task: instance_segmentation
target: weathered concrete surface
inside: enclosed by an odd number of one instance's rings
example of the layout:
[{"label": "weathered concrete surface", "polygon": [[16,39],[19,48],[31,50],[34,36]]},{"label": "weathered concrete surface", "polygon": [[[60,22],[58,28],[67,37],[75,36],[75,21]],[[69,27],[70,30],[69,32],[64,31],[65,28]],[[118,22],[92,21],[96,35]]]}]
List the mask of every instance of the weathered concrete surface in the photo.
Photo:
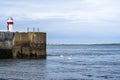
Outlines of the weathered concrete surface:
[{"label": "weathered concrete surface", "polygon": [[0,56],[4,56],[1,58],[8,58],[8,54],[10,58],[36,58],[34,59],[39,58],[46,58],[46,33],[40,32],[17,32],[13,33],[9,32],[0,32]]},{"label": "weathered concrete surface", "polygon": [[12,49],[13,45],[12,40],[13,42],[14,33],[12,32],[0,32],[0,49]]}]

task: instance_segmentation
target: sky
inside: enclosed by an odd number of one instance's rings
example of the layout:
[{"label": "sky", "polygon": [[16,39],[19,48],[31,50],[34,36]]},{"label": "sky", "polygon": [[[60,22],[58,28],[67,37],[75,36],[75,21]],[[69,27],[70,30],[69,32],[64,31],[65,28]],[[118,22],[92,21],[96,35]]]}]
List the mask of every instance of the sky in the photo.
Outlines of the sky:
[{"label": "sky", "polygon": [[5,30],[7,25],[6,22],[8,17],[11,16],[13,17],[14,21],[14,30],[17,31],[27,31],[27,26],[32,32],[33,26],[37,32],[37,29],[38,27],[41,32],[46,32],[47,34],[47,43],[54,44],[87,44],[114,43],[120,43],[120,0],[0,0],[0,30]]}]

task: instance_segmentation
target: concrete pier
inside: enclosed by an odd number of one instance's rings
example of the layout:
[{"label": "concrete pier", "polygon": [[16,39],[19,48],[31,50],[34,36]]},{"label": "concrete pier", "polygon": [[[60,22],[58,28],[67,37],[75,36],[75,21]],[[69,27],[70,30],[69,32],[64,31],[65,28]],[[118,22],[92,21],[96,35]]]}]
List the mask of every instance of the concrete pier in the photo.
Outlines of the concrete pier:
[{"label": "concrete pier", "polygon": [[0,32],[0,59],[9,58],[18,59],[19,57],[20,59],[23,58],[27,59],[26,58],[30,59],[34,58],[35,59],[46,58],[46,33],[42,32]]}]

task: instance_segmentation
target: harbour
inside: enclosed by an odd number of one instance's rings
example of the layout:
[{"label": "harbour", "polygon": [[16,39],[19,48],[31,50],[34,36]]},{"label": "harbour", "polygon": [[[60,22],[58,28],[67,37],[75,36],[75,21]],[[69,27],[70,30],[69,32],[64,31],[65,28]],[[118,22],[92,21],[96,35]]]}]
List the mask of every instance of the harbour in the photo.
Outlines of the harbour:
[{"label": "harbour", "polygon": [[26,59],[24,58],[29,59],[33,58],[35,59],[42,58],[46,58],[46,33],[44,32],[38,32],[40,31],[36,32],[35,31],[31,32],[27,31],[29,32],[13,31],[12,32],[13,22],[13,18],[11,17],[9,17],[7,22],[8,26],[7,24],[7,30],[5,31],[0,31],[0,59],[5,59],[3,58],[7,59],[11,58],[12,59],[22,58]]}]

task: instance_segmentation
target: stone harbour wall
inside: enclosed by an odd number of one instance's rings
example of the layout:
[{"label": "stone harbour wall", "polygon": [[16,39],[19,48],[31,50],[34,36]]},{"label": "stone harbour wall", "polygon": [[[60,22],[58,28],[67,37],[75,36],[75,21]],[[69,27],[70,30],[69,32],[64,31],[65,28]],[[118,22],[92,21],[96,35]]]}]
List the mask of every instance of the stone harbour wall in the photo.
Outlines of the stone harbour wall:
[{"label": "stone harbour wall", "polygon": [[31,58],[37,59],[42,58],[46,58],[46,33],[40,32],[0,32],[0,58],[12,58],[16,59],[21,58],[19,59],[24,58],[32,59]]},{"label": "stone harbour wall", "polygon": [[12,41],[15,33],[11,32],[0,32],[0,49],[12,49],[13,46]]}]

